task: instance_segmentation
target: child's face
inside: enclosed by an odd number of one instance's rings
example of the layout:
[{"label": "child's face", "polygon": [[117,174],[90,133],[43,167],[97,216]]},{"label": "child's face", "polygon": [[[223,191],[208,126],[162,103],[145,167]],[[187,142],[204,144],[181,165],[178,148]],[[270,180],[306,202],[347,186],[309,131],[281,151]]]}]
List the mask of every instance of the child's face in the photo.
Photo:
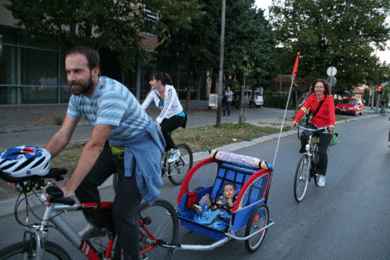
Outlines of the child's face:
[{"label": "child's face", "polygon": [[232,185],[226,185],[225,184],[224,189],[223,195],[227,198],[233,198],[235,196],[237,192],[234,186]]}]

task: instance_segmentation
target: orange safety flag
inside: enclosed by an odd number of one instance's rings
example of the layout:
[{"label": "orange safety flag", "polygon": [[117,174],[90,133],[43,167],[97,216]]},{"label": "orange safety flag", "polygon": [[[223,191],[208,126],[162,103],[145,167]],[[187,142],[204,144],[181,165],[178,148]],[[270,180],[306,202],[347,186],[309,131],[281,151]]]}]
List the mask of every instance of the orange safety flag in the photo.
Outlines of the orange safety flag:
[{"label": "orange safety flag", "polygon": [[296,77],[297,73],[299,60],[300,52],[299,53],[298,51],[297,56],[294,67],[293,72],[292,74],[294,78]]}]

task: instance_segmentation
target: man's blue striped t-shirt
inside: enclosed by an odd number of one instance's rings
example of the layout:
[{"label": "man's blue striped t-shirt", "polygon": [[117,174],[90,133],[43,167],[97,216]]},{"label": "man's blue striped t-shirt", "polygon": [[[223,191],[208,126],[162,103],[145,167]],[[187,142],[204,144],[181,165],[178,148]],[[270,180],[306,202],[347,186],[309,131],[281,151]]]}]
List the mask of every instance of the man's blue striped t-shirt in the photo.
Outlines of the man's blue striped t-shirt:
[{"label": "man's blue striped t-shirt", "polygon": [[83,95],[72,95],[70,99],[67,114],[73,117],[79,118],[83,116],[94,126],[97,124],[113,125],[113,128],[109,135],[108,140],[112,139],[121,140],[127,140],[133,137],[146,128],[150,123],[151,119],[145,112],[138,101],[130,91],[124,85],[117,81],[107,77],[101,76],[97,87],[92,96],[89,98]]}]

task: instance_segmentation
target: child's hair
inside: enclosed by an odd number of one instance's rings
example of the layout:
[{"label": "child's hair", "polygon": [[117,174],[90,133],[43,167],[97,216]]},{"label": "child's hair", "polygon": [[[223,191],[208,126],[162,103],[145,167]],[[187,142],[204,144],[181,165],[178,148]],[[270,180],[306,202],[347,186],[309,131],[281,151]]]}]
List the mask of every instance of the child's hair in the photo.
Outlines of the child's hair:
[{"label": "child's hair", "polygon": [[235,185],[232,183],[225,183],[223,187],[224,188],[229,185],[231,186],[235,189],[236,189]]}]

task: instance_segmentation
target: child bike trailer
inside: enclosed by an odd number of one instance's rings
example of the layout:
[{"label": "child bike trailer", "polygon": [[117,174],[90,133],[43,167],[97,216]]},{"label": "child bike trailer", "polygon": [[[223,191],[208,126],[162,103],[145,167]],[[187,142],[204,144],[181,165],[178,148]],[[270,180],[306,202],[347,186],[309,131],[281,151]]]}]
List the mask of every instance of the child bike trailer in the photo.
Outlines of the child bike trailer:
[{"label": "child bike trailer", "polygon": [[[181,225],[187,229],[208,237],[217,241],[209,245],[179,245],[177,249],[186,250],[211,250],[233,240],[245,241],[246,249],[250,252],[255,252],[260,246],[263,241],[268,228],[275,223],[269,219],[269,211],[267,205],[267,199],[271,181],[273,166],[257,158],[237,154],[233,153],[213,150],[211,153],[212,157],[203,160],[196,164],[188,173],[182,184],[178,197],[178,215]],[[229,213],[222,210],[215,212],[205,204],[201,205],[202,212],[199,212],[199,206],[195,207],[207,193],[213,202],[222,195],[224,190],[224,185],[228,183],[233,184],[238,192],[233,207]]]}]

